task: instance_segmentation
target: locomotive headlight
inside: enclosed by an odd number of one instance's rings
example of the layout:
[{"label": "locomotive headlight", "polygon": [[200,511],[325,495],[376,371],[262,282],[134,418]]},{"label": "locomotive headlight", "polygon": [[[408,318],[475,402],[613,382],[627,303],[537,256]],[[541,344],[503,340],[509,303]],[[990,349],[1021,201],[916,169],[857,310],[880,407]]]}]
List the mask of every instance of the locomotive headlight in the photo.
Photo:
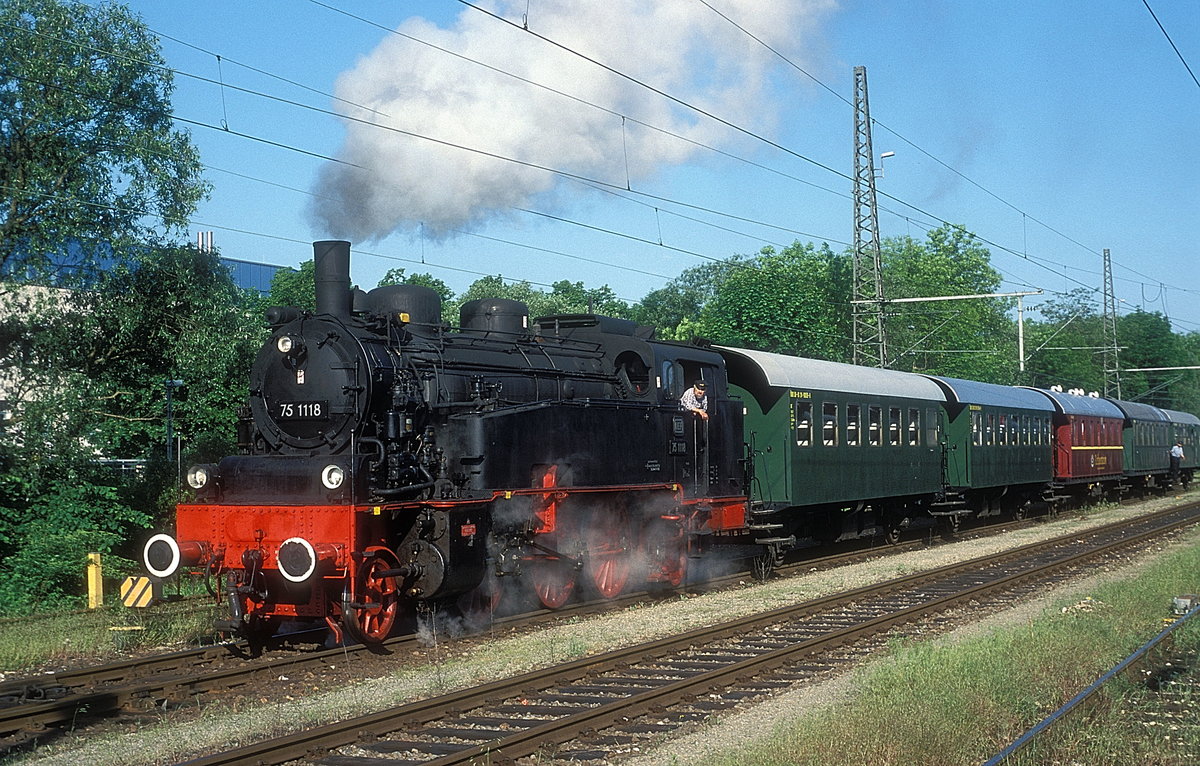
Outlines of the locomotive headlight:
[{"label": "locomotive headlight", "polygon": [[280,335],[276,341],[276,348],[280,353],[295,356],[300,354],[304,346],[302,338],[291,335]]},{"label": "locomotive headlight", "polygon": [[336,465],[328,465],[322,470],[321,479],[324,486],[328,489],[333,490],[338,488],[343,484],[345,477],[344,469],[340,466]]},{"label": "locomotive headlight", "polygon": [[186,478],[188,485],[194,489],[198,490],[208,485],[211,477],[207,466],[200,465],[190,467],[187,473]]}]

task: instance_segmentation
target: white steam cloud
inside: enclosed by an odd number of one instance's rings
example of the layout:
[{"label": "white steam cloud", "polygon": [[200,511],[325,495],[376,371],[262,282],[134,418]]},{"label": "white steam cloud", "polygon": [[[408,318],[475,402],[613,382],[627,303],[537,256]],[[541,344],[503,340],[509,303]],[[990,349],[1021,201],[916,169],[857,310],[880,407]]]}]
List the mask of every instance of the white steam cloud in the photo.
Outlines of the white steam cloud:
[{"label": "white steam cloud", "polygon": [[[422,226],[426,234],[439,237],[561,190],[583,188],[551,173],[397,132],[402,131],[622,186],[648,177],[661,167],[686,161],[699,149],[687,142],[620,118],[620,114],[706,144],[728,144],[738,137],[727,128],[520,30],[467,7],[448,30],[416,17],[401,24],[399,32],[593,104],[589,106],[397,35],[388,35],[376,49],[338,79],[336,96],[366,109],[337,104],[359,121],[346,121],[346,140],[337,157],[347,164],[329,163],[321,170],[311,219],[328,235],[363,243]],[[781,61],[698,0],[498,0],[487,7],[509,19],[521,19],[527,10],[529,29],[732,122],[768,133],[777,113],[766,86]],[[803,67],[802,49],[835,0],[710,0],[718,10]],[[787,78],[803,77],[789,68]]]}]

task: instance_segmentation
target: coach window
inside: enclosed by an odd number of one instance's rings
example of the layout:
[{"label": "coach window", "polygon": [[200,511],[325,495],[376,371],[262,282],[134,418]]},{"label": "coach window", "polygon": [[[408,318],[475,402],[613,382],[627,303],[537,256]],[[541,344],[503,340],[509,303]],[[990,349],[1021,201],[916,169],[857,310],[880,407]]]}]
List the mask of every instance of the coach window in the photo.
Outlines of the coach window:
[{"label": "coach window", "polygon": [[972,434],[973,444],[976,446],[982,446],[983,442],[983,416],[981,412],[976,411],[971,413]]},{"label": "coach window", "polygon": [[824,446],[837,446],[838,442],[838,404],[829,402],[823,403],[822,414],[823,419],[822,436]]},{"label": "coach window", "polygon": [[1010,417],[1010,428],[1011,434],[1010,438],[1012,446],[1020,446],[1022,443],[1021,432],[1022,420],[1020,415],[1015,414]]},{"label": "coach window", "polygon": [[868,407],[868,444],[871,446],[880,446],[882,443],[882,407],[873,405]]},{"label": "coach window", "polygon": [[794,412],[796,427],[796,442],[798,446],[806,447],[811,446],[812,440],[812,406],[811,402],[795,402],[794,407]]},{"label": "coach window", "polygon": [[920,413],[919,409],[913,408],[908,409],[908,442],[910,446],[919,446],[920,440]]},{"label": "coach window", "polygon": [[889,408],[888,430],[890,446],[897,446],[901,445],[901,409],[897,407]]},{"label": "coach window", "polygon": [[989,446],[994,446],[996,443],[996,417],[994,413],[989,413],[986,418],[985,443]]},{"label": "coach window", "polygon": [[1001,413],[999,416],[997,440],[998,445],[1005,446],[1008,444],[1008,434],[1007,423],[1008,417]]},{"label": "coach window", "polygon": [[926,444],[930,446],[936,446],[942,443],[942,422],[938,416],[938,411],[934,409],[927,409],[925,417],[927,439]]},{"label": "coach window", "polygon": [[860,444],[861,408],[859,405],[847,405],[847,438],[846,443],[850,446],[856,446]]}]

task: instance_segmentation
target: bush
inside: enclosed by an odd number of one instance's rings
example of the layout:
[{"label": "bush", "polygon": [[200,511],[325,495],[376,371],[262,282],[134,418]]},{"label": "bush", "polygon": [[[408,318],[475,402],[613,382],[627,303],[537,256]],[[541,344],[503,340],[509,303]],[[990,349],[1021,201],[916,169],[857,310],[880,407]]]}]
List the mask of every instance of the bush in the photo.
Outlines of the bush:
[{"label": "bush", "polygon": [[[29,508],[25,521],[8,530],[5,547],[12,551],[0,565],[0,615],[19,615],[53,608],[82,606],[85,595],[85,570],[88,552],[110,553],[123,541],[149,525],[150,517],[122,503],[115,488],[101,485],[63,482],[54,484],[50,491]],[[133,570],[133,562],[117,557],[108,557],[105,564],[109,574],[125,569]]]}]

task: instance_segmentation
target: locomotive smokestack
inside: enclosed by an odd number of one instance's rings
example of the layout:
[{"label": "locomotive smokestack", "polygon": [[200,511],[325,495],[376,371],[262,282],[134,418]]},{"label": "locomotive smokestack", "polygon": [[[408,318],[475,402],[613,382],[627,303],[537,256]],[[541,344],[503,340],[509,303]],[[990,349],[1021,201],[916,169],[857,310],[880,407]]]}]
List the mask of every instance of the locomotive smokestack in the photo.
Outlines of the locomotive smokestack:
[{"label": "locomotive smokestack", "polygon": [[326,314],[347,319],[351,315],[352,296],[350,288],[349,262],[351,242],[339,240],[314,241],[314,266],[316,301],[316,310],[318,314]]}]

